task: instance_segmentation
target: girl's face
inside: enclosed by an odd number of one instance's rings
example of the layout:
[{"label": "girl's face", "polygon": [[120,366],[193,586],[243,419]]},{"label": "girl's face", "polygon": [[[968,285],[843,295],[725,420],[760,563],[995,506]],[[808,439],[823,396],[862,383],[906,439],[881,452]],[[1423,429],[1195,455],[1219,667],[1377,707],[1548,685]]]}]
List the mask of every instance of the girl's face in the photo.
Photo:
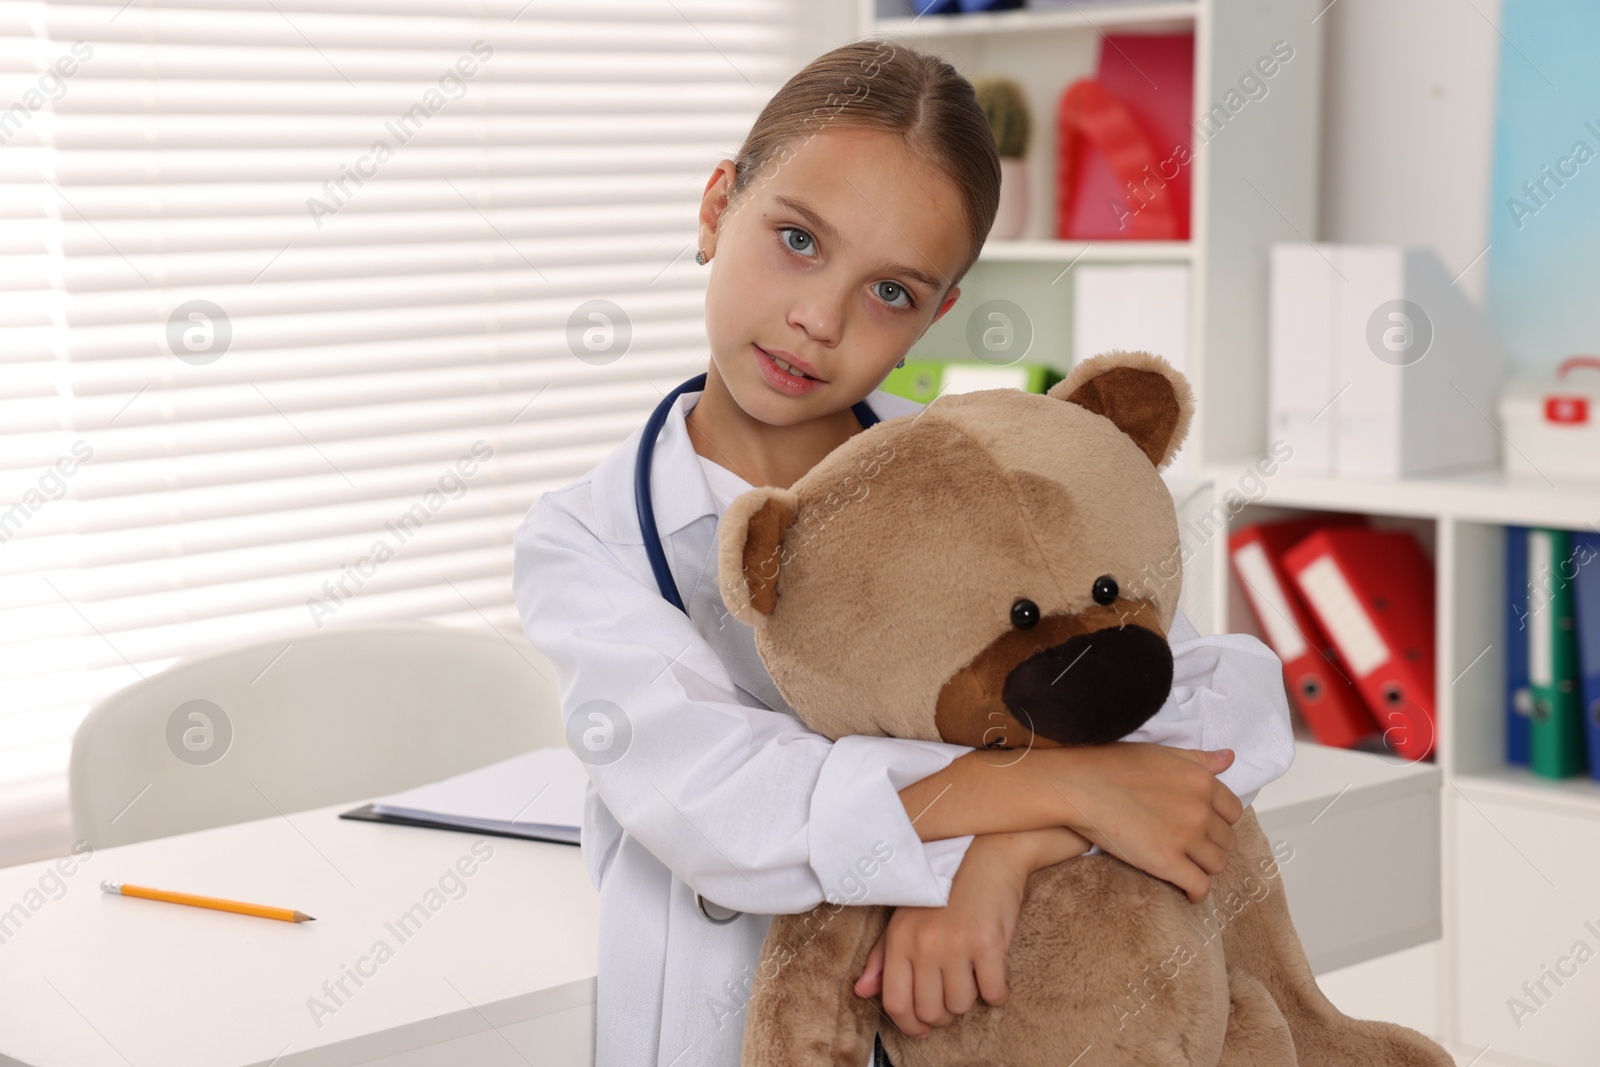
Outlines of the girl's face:
[{"label": "girl's face", "polygon": [[[712,363],[740,407],[749,415],[771,425],[791,425],[840,411],[866,396],[960,294],[948,285],[969,251],[963,204],[955,187],[934,167],[908,153],[897,136],[875,130],[825,129],[778,155],[752,178],[737,204],[725,200],[733,178],[733,162],[724,159],[708,184],[700,214],[700,245],[712,259],[705,305]],[[789,377],[771,356],[797,365],[809,378]]]}]

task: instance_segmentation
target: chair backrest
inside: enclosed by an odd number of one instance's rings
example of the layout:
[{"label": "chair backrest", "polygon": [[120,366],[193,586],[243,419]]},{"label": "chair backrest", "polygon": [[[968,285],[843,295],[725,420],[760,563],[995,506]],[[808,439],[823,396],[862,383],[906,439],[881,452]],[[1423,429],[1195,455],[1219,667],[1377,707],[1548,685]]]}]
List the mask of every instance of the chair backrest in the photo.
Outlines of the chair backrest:
[{"label": "chair backrest", "polygon": [[105,698],[87,714],[75,733],[70,764],[70,794],[75,835],[98,848],[369,798],[453,775],[539,747],[565,744],[553,665],[522,638],[419,622],[400,622],[289,637],[184,659]]}]

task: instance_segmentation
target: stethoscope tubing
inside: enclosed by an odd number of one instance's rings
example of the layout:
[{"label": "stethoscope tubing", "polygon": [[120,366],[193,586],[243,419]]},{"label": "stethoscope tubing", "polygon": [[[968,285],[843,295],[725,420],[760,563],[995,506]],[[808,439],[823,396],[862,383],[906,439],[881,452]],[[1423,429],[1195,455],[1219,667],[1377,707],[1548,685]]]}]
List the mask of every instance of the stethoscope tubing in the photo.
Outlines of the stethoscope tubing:
[{"label": "stethoscope tubing", "polygon": [[643,537],[646,554],[663,598],[687,615],[687,610],[668,566],[663,545],[656,524],[651,490],[650,475],[656,441],[667,417],[681,394],[691,391],[704,391],[708,374],[703,372],[676,387],[659,402],[645,424],[639,447],[634,480],[634,492],[637,515]]},{"label": "stethoscope tubing", "polygon": [[[650,481],[650,474],[656,440],[679,396],[686,392],[705,390],[707,373],[701,373],[676,387],[661,400],[649,417],[644,427],[639,447],[635,473],[634,488],[636,511],[648,559],[662,597],[683,612],[688,613],[668,564],[655,519]],[[697,892],[696,901],[701,913],[707,921],[715,925],[728,925],[742,916],[742,912],[735,911],[724,917],[713,916],[706,908],[707,901]],[[863,399],[851,408],[864,430],[881,421]]]}]

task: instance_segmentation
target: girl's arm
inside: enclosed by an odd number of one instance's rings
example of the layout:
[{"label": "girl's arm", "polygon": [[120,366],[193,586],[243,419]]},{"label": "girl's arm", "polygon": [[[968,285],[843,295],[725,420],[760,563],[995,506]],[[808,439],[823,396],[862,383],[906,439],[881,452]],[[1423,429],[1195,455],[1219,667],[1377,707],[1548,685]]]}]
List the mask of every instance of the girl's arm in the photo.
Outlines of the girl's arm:
[{"label": "girl's arm", "polygon": [[1065,827],[1108,852],[1183,889],[1192,901],[1203,900],[1210,890],[1210,877],[1222,871],[1234,843],[1232,825],[1244,811],[1236,795],[1214,775],[1231,761],[1232,755],[1172,748],[1160,744],[1124,741],[1106,745],[1040,749],[1025,751],[973,751],[956,759],[947,767],[901,790],[900,796],[919,833],[929,840],[948,834],[999,833]]},{"label": "girl's arm", "polygon": [[[955,833],[925,844],[906,813],[896,791],[971,750],[963,746],[875,737],[844,737],[833,743],[786,712],[769,710],[735,687],[732,674],[697,627],[715,627],[716,620],[697,623],[659,597],[640,545],[602,541],[593,534],[589,484],[580,484],[545,494],[516,532],[513,585],[526,635],[554,664],[570,743],[584,760],[596,793],[617,822],[695,891],[723,907],[760,914],[803,913],[827,900],[846,904],[943,905],[971,837]],[[695,578],[683,577],[685,594],[690,596]]]},{"label": "girl's arm", "polygon": [[[854,990],[863,997],[882,993],[884,1009],[905,1033],[920,1037],[971,1009],[978,995],[995,1005],[1009,997],[1004,961],[1021,907],[1023,889],[1031,872],[1082,853],[1089,843],[1073,830],[1057,828],[984,835],[975,838],[956,876],[946,908],[897,908],[884,935],[872,950]],[[1175,745],[1224,742],[1236,746],[1243,759],[1226,749],[1208,766],[1224,780],[1211,792],[1223,801],[1223,815],[1235,810],[1226,800],[1230,786],[1248,792],[1238,810],[1252,801],[1259,787],[1282,773],[1293,759],[1293,744],[1279,660],[1265,645],[1243,634],[1202,638],[1179,610],[1169,635],[1175,658],[1173,695],[1151,722],[1129,737]],[[972,775],[960,759],[932,779],[901,790],[924,835],[988,823],[1008,811],[1029,822],[1042,814],[1017,803],[999,772],[1021,768],[1017,753],[972,753]],[[1135,845],[1143,833],[1166,834],[1157,820],[1140,829],[1137,808],[1149,785],[1139,785],[1140,745],[1105,745],[1113,760],[1126,760],[1131,768],[1098,785],[1113,805],[1132,799]],[[944,817],[932,815],[955,795],[994,809],[973,811],[952,803]],[[1074,761],[1059,749],[1028,752],[1023,760],[1045,755],[1044,764]],[[1209,879],[1189,870],[1191,900],[1209,889]],[[1145,745],[1150,755],[1182,753],[1182,749]],[[1082,766],[1062,772],[1081,785],[1085,780]],[[1016,778],[1049,778],[1034,766]],[[1232,830],[1213,842],[1232,848]],[[1169,878],[1155,865],[1145,869]],[[1186,871],[1184,860],[1168,859]],[[1068,803],[1083,809],[1083,798]]]},{"label": "girl's arm", "polygon": [[896,907],[885,930],[871,950],[853,990],[861,997],[882,994],[884,1010],[903,1032],[914,1037],[926,1036],[930,1027],[947,1025],[973,1007],[979,995],[990,1005],[1001,1005],[1010,997],[1005,964],[1032,872],[1084,853],[1091,843],[1071,830],[1059,828],[976,836],[954,879],[948,903],[944,908]]}]

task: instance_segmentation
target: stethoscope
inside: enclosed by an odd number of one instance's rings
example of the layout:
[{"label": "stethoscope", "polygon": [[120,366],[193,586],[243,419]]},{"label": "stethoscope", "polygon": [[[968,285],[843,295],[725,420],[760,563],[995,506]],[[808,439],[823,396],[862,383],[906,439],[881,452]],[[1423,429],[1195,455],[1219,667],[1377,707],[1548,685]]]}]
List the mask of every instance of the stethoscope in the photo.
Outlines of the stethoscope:
[{"label": "stethoscope", "polygon": [[[661,400],[645,424],[638,450],[634,485],[636,510],[648,558],[662,597],[688,615],[668,565],[664,549],[655,520],[651,491],[650,474],[655,444],[667,417],[680,395],[686,392],[704,391],[708,374],[702,373],[677,386]],[[725,925],[737,920],[743,913],[734,911],[724,917],[716,917],[708,910],[706,900],[697,892],[696,899],[702,915],[712,924]],[[868,429],[880,421],[864,399],[851,407],[863,429]]]}]

